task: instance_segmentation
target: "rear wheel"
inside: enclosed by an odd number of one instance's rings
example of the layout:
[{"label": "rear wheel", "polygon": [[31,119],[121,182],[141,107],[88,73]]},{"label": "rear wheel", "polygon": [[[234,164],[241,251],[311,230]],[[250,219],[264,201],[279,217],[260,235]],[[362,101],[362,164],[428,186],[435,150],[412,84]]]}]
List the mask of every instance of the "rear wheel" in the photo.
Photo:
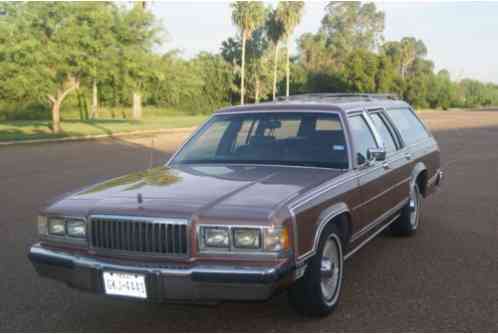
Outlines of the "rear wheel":
[{"label": "rear wheel", "polygon": [[296,282],[294,286],[289,289],[289,300],[291,305],[301,314],[311,316],[322,316],[327,315],[333,311],[338,303],[342,283],[343,269],[342,241],[336,225],[328,225],[322,234],[320,240],[317,254],[313,257],[309,263],[304,276]]},{"label": "rear wheel", "polygon": [[395,235],[404,236],[410,236],[416,233],[420,222],[421,200],[421,196],[419,187],[416,182],[412,187],[411,185],[409,200],[407,204],[403,208],[401,211],[401,215],[398,221],[391,225],[391,230]]}]

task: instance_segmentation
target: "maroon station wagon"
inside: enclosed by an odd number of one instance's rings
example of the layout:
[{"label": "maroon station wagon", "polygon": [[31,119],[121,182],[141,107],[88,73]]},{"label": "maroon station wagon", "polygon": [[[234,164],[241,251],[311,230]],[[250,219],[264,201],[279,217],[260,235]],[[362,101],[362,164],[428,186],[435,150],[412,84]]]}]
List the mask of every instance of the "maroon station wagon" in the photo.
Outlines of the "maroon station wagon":
[{"label": "maroon station wagon", "polygon": [[279,102],[226,108],[217,112],[191,136],[164,166],[130,174],[85,188],[56,201],[41,212],[38,221],[40,241],[30,248],[29,258],[40,275],[64,282],[73,287],[105,295],[152,301],[212,302],[235,300],[264,300],[281,291],[287,291],[290,302],[301,313],[309,315],[326,315],[335,308],[340,296],[345,261],[387,227],[395,235],[413,235],[419,229],[422,200],[434,191],[441,182],[440,153],[436,141],[408,104],[390,96],[366,94],[310,94],[294,96]]}]

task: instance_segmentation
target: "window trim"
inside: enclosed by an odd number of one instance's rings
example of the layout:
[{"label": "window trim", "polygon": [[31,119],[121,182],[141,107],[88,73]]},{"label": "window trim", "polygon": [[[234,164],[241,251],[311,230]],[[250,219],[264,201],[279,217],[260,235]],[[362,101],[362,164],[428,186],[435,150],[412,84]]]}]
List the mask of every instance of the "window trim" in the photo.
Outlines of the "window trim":
[{"label": "window trim", "polygon": [[387,129],[393,141],[395,146],[395,150],[391,152],[385,152],[391,154],[395,154],[403,148],[403,145],[399,138],[399,137],[390,121],[385,114],[385,108],[376,108],[374,109],[369,109],[368,112],[370,118],[371,118],[373,126],[374,126],[379,134],[380,138],[382,142],[382,145],[385,150],[385,145],[384,140],[380,134],[379,130],[374,123],[373,119],[373,115],[378,115],[378,116]]}]

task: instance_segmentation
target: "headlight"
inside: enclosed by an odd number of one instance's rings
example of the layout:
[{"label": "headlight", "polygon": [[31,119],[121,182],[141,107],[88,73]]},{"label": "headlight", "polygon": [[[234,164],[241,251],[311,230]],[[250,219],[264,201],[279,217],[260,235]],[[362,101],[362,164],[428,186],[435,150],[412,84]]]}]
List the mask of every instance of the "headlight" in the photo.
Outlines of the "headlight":
[{"label": "headlight", "polygon": [[222,252],[228,254],[232,252],[262,253],[284,254],[289,248],[289,231],[288,226],[269,227],[263,226],[252,227],[250,226],[215,226],[203,225],[199,227],[198,234],[199,248],[200,252],[211,252],[215,251],[218,253]]},{"label": "headlight", "polygon": [[253,249],[257,249],[261,247],[261,236],[260,229],[246,228],[233,228],[233,237],[234,247],[236,248]]},{"label": "headlight", "polygon": [[54,235],[64,236],[65,232],[65,223],[64,219],[56,218],[49,218],[48,221],[48,233]]},{"label": "headlight", "polygon": [[67,235],[71,237],[78,238],[85,238],[86,236],[86,225],[84,221],[80,220],[67,220],[66,224],[67,230]]},{"label": "headlight", "polygon": [[201,235],[203,243],[206,247],[221,248],[229,248],[230,243],[229,240],[229,229],[224,227],[203,227],[201,230]]},{"label": "headlight", "polygon": [[279,227],[277,228],[269,228],[265,229],[264,238],[264,250],[271,252],[276,252],[289,249],[289,239],[288,228],[284,227]]},{"label": "headlight", "polygon": [[38,229],[38,233],[41,235],[47,235],[48,233],[48,226],[47,217],[43,216],[38,216],[38,223],[37,221]]},{"label": "headlight", "polygon": [[82,239],[86,239],[86,223],[84,218],[60,217],[55,217],[39,216],[37,221],[38,231],[41,236],[49,236],[66,237]]}]

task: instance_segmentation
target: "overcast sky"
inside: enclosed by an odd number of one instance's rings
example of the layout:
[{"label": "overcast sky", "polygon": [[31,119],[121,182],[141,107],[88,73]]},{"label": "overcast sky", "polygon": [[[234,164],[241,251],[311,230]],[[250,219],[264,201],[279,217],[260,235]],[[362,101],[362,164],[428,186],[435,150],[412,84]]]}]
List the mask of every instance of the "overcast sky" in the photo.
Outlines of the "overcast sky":
[{"label": "overcast sky", "polygon": [[[397,40],[405,36],[413,36],[423,40],[428,48],[428,58],[434,61],[437,69],[445,68],[449,70],[454,80],[466,77],[498,83],[498,2],[377,2],[378,7],[386,12],[386,23],[385,36],[386,40]],[[202,51],[218,52],[222,41],[236,33],[235,29],[231,22],[229,2],[183,2],[153,2],[151,8],[162,20],[168,32],[166,49],[181,49],[186,57],[190,57]],[[306,2],[304,18],[295,33],[295,37],[305,32],[317,32],[324,13],[325,2]]]}]

